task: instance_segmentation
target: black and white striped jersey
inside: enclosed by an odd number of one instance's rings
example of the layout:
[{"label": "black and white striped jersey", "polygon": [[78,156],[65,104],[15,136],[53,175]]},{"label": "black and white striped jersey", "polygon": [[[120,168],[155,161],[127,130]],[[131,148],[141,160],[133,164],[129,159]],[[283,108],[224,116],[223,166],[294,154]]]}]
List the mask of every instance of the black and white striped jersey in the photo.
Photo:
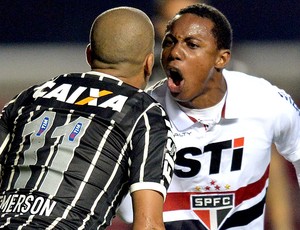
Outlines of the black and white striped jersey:
[{"label": "black and white striped jersey", "polygon": [[174,169],[175,148],[168,118],[165,112],[159,104],[143,91],[130,86],[109,75],[93,72],[79,74],[68,74],[59,76],[37,86],[32,87],[24,91],[6,105],[2,112],[0,122],[1,185],[0,202],[0,228],[5,226],[9,229],[102,229],[109,225],[117,207],[129,188],[131,192],[142,189],[150,189],[159,191],[165,196]]}]

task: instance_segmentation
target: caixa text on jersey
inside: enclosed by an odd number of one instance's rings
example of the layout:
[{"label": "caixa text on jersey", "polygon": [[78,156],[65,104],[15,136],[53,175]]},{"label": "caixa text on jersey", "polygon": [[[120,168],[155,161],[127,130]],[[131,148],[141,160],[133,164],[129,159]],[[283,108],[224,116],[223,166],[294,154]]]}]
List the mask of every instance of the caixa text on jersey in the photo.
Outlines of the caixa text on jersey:
[{"label": "caixa text on jersey", "polygon": [[[66,83],[62,84],[58,84],[52,81],[49,81],[36,88],[35,87],[35,92],[32,96],[36,99],[40,97],[46,99],[50,99],[52,98],[65,103],[79,105],[84,105],[95,106],[105,108],[110,108],[113,110],[120,112],[122,109],[128,97],[123,95],[118,95],[111,97],[113,92],[106,90],[100,90],[96,88],[90,88],[83,86],[75,86]],[[111,96],[106,100],[102,98],[109,95]],[[102,99],[102,103],[98,103],[98,99]]]}]

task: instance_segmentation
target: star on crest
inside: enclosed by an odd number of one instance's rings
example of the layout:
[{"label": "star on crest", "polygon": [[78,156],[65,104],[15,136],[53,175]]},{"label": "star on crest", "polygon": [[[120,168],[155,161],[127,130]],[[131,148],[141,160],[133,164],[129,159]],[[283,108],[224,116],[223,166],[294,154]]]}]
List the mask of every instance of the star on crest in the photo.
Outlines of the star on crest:
[{"label": "star on crest", "polygon": [[201,191],[201,187],[200,186],[196,186],[195,189],[195,190],[200,191]]},{"label": "star on crest", "polygon": [[227,184],[224,186],[226,190],[228,190],[232,187],[228,184]]}]

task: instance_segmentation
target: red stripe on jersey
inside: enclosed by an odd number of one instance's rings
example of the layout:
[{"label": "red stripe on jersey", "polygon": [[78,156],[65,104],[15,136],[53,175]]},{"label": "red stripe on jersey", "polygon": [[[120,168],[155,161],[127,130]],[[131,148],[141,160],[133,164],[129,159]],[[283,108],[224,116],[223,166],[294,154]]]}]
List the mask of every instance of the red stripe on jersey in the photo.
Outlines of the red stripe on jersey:
[{"label": "red stripe on jersey", "polygon": [[200,195],[209,194],[230,194],[235,193],[235,206],[239,205],[241,203],[245,200],[251,199],[257,195],[262,191],[269,176],[269,164],[263,176],[257,181],[244,187],[242,187],[235,191],[227,192],[219,192],[215,193],[209,192],[171,192],[167,194],[166,200],[164,204],[164,211],[185,210],[191,210],[190,204],[191,200],[190,202],[191,195],[202,194]]},{"label": "red stripe on jersey", "polygon": [[269,176],[269,164],[264,174],[261,178],[261,179],[255,182],[244,187],[239,188],[236,192],[236,206],[238,205],[245,200],[251,199],[252,198],[259,194],[262,191]]},{"label": "red stripe on jersey", "polygon": [[190,119],[191,120],[195,123],[197,122],[197,119],[191,116],[188,116]]}]

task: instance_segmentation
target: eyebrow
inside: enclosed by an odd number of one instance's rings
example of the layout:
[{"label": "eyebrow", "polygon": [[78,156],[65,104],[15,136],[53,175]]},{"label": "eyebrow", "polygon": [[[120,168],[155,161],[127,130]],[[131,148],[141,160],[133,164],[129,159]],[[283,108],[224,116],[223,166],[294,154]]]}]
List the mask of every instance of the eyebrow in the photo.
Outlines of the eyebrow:
[{"label": "eyebrow", "polygon": [[[204,40],[200,37],[193,35],[188,36],[183,38],[184,41],[189,40],[195,40],[202,41]],[[177,37],[172,34],[173,33],[168,32],[167,34],[166,32],[165,38],[169,37],[172,38],[176,38],[174,39],[178,40]]]}]

